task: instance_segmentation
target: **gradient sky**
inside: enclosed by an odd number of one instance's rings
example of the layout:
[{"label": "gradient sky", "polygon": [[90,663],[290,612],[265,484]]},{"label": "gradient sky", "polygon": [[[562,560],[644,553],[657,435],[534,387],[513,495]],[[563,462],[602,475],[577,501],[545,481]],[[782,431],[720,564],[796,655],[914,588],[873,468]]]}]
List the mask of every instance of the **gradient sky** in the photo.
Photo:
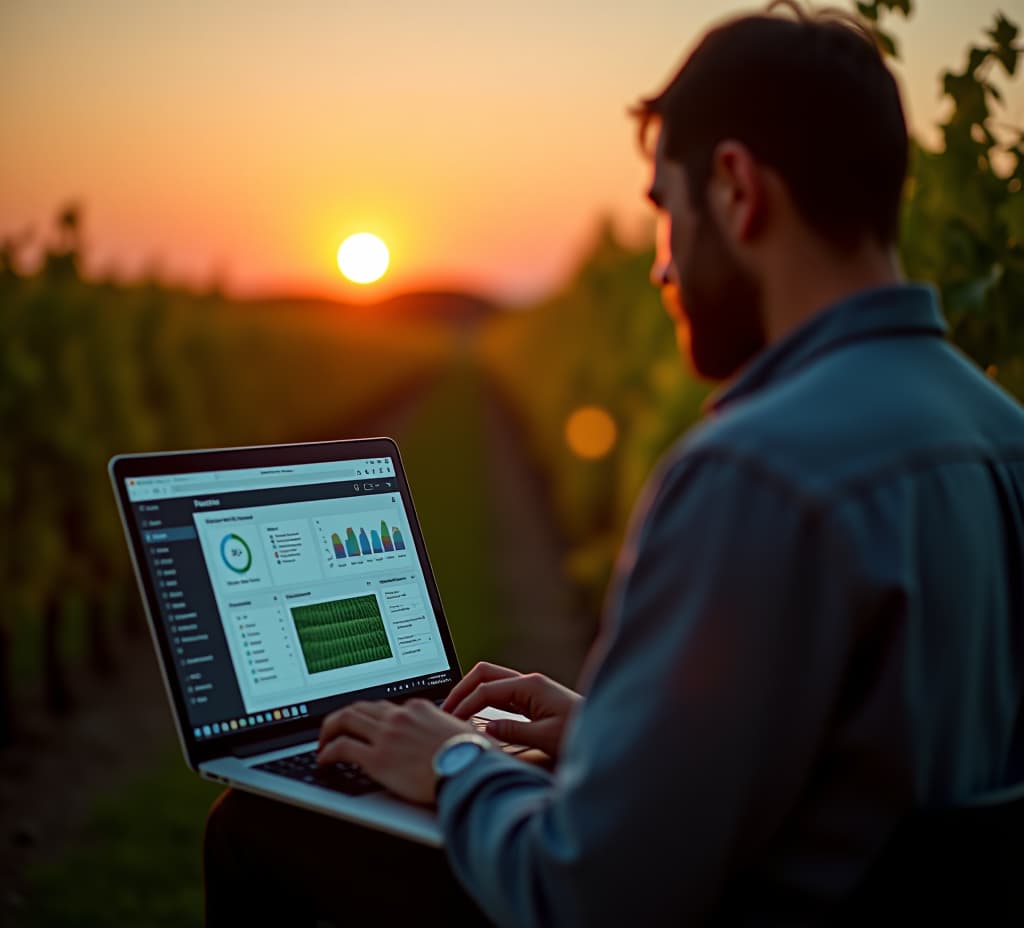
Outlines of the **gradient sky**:
[{"label": "gradient sky", "polygon": [[[365,296],[422,286],[470,287],[517,303],[536,297],[564,280],[602,213],[613,215],[626,235],[642,235],[649,214],[641,196],[649,177],[624,110],[640,96],[658,90],[708,24],[748,5],[707,0],[520,0],[512,5],[470,0],[344,2],[340,0],[121,2],[110,0],[0,0],[0,237],[25,229],[48,230],[56,208],[71,197],[85,205],[89,271],[130,278],[155,267],[161,279],[201,286],[219,278],[229,293],[248,296],[269,292],[350,298],[356,288],[338,275],[334,255],[341,240],[353,231],[376,231],[392,249],[392,271]],[[934,145],[941,68],[962,65],[965,44],[991,25],[996,4],[924,0],[909,23],[890,19],[907,65],[898,72],[913,131]],[[1024,126],[1024,94],[1019,77],[1010,86],[1005,121]],[[1024,20],[1021,0],[1005,8],[1012,19]]]}]

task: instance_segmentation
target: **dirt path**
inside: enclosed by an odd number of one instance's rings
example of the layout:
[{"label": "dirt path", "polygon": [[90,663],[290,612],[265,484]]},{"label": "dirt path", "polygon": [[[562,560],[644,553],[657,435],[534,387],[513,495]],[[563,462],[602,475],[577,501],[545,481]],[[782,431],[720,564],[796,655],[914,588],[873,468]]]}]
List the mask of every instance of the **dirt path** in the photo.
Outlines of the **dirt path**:
[{"label": "dirt path", "polygon": [[524,672],[540,671],[567,685],[574,685],[591,638],[592,622],[579,613],[577,597],[563,570],[564,546],[546,498],[546,487],[527,456],[519,427],[493,389],[486,388],[486,422],[496,523],[493,535],[495,566],[501,622],[510,634],[502,655],[507,664]]}]

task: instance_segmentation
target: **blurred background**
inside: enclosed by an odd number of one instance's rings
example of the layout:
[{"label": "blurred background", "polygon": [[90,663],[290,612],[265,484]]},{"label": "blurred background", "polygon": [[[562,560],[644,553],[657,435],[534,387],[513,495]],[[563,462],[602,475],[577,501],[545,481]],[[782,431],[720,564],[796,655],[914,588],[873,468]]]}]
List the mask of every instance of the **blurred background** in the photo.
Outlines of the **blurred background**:
[{"label": "blurred background", "polygon": [[[707,26],[745,6],[724,2],[525,0],[521,4],[192,0],[163,5],[100,0],[0,3],[0,837],[0,923],[19,925],[199,925],[201,918],[200,844],[205,811],[219,790],[187,771],[176,743],[105,469],[112,453],[390,434],[399,439],[463,668],[484,657],[573,682],[598,625],[603,594],[630,510],[657,457],[697,419],[707,390],[679,360],[672,329],[649,282],[653,223],[643,197],[650,176],[625,109],[663,85]],[[1024,9],[949,0],[875,0],[849,7],[876,27],[900,81],[914,140],[904,211],[902,253],[906,274],[939,288],[956,344],[1018,398],[1024,398],[1024,101],[1018,70]],[[372,233],[388,252],[382,276],[374,252],[339,257],[339,246],[355,233]]]}]

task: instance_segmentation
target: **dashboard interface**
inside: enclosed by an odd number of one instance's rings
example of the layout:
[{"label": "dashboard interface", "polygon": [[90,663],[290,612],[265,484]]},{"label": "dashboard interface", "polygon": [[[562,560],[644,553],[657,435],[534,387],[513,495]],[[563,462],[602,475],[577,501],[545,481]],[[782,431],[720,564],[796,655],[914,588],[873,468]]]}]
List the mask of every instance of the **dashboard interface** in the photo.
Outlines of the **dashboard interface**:
[{"label": "dashboard interface", "polygon": [[391,457],[125,478],[125,490],[139,535],[160,614],[153,617],[164,627],[194,738],[205,740],[319,713],[345,694],[375,698],[414,693],[454,679]]}]

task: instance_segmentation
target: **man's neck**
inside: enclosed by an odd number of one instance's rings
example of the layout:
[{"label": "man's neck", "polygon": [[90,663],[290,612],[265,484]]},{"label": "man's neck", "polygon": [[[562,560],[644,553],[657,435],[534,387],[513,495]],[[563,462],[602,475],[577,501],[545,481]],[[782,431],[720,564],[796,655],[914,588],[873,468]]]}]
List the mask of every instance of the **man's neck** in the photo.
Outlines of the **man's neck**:
[{"label": "man's neck", "polygon": [[781,339],[822,310],[862,290],[901,283],[903,279],[895,249],[886,251],[874,243],[866,243],[853,253],[841,254],[817,242],[809,242],[803,248],[788,249],[775,265],[773,272],[762,284],[763,308],[767,341],[771,344]]}]

